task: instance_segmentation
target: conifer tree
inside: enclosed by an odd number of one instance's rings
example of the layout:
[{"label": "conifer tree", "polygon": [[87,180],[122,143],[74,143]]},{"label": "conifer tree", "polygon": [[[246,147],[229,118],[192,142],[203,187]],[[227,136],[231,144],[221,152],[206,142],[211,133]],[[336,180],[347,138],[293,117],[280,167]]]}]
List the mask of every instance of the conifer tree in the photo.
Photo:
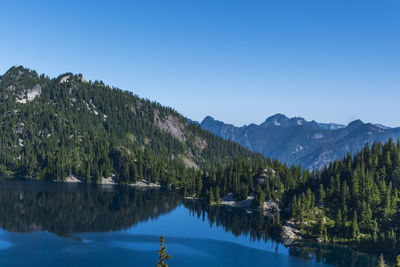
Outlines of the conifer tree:
[{"label": "conifer tree", "polygon": [[354,239],[358,239],[359,230],[358,226],[358,222],[357,213],[355,210],[354,213],[352,223],[352,238]]},{"label": "conifer tree", "polygon": [[396,261],[394,265],[394,267],[400,267],[400,255],[398,255],[396,259]]},{"label": "conifer tree", "polygon": [[320,184],[318,194],[318,200],[320,204],[322,204],[325,198],[325,193],[324,189],[323,184]]},{"label": "conifer tree", "polygon": [[173,257],[172,256],[167,254],[166,247],[166,245],[163,234],[160,238],[160,248],[158,251],[159,257],[158,262],[156,265],[156,267],[168,267],[168,264],[165,262],[169,259]]},{"label": "conifer tree", "polygon": [[386,267],[387,265],[385,263],[384,259],[383,254],[381,254],[378,261],[378,267]]},{"label": "conifer tree", "polygon": [[341,210],[339,207],[335,221],[335,229],[336,235],[341,235],[342,233],[343,227],[342,223],[343,223]]}]

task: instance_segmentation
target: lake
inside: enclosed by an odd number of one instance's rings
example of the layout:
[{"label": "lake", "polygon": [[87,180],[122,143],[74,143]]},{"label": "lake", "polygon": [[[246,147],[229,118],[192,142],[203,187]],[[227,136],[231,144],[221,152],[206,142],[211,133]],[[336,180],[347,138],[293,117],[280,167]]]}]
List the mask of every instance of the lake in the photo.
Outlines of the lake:
[{"label": "lake", "polygon": [[318,244],[314,242],[304,242],[284,245],[279,239],[269,235],[274,229],[274,222],[256,212],[219,206],[210,206],[198,201],[184,199],[176,192],[154,189],[139,189],[125,186],[55,183],[9,180],[4,180],[0,185],[0,266],[155,266],[158,258],[159,238],[164,234],[168,252],[173,257],[168,262],[169,266],[364,266],[375,266],[378,257],[344,247]]}]

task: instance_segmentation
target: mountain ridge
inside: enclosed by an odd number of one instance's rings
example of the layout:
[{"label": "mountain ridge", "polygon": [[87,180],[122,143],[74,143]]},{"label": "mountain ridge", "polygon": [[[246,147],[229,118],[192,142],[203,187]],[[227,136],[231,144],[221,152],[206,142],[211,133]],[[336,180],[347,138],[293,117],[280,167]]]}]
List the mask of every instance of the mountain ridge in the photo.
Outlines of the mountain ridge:
[{"label": "mountain ridge", "polygon": [[259,125],[252,124],[239,127],[216,120],[209,115],[200,123],[201,127],[221,137],[238,143],[256,152],[262,153],[264,156],[274,158],[289,164],[301,165],[306,168],[315,169],[319,169],[333,161],[343,158],[348,152],[352,154],[356,153],[364,147],[365,143],[372,143],[376,141],[384,142],[391,138],[397,139],[400,138],[400,128],[392,128],[381,125],[377,125],[369,123],[365,123],[360,120],[355,120],[346,125],[331,123],[319,123],[313,120],[308,121],[301,117],[297,117],[289,118],[282,114],[278,113],[269,117]]}]

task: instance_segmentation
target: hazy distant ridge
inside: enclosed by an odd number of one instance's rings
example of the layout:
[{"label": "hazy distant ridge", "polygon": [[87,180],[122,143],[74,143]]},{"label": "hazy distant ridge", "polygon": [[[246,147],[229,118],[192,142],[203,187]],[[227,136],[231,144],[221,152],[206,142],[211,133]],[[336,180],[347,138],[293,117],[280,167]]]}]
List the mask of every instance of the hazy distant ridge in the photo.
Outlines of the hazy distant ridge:
[{"label": "hazy distant ridge", "polygon": [[360,150],[368,142],[380,141],[384,142],[390,138],[398,139],[400,136],[400,128],[392,128],[377,124],[365,123],[360,120],[356,120],[346,125],[331,123],[319,123],[315,121],[308,121],[300,117],[289,118],[282,114],[277,114],[267,118],[261,125],[252,124],[245,126],[239,127],[216,120],[208,115],[201,123],[201,127],[219,136],[239,143],[255,152],[259,152],[268,157],[275,158],[290,164],[300,164],[306,168],[320,168],[332,161],[340,159],[349,152],[354,153]]}]

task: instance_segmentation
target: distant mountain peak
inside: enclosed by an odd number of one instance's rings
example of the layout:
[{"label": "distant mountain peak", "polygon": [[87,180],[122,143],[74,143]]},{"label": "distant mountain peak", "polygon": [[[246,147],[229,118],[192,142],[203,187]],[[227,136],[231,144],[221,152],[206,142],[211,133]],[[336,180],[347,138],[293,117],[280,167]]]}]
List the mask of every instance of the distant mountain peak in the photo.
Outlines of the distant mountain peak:
[{"label": "distant mountain peak", "polygon": [[271,126],[283,126],[281,125],[289,119],[289,118],[282,114],[278,113],[274,115],[267,118],[262,125],[262,126],[266,127]]},{"label": "distant mountain peak", "polygon": [[213,119],[201,124],[201,127],[223,138],[237,142],[250,149],[257,152],[262,153],[267,157],[278,159],[289,164],[301,164],[303,167],[317,169],[322,167],[330,162],[341,158],[349,152],[354,153],[362,149],[366,142],[385,141],[391,137],[395,139],[399,138],[400,134],[400,128],[392,128],[386,129],[382,126],[366,123],[360,120],[355,120],[347,125],[332,123],[319,123],[315,121],[308,121],[301,117],[296,117],[290,118],[280,113],[278,113],[267,118],[264,122],[259,125],[250,124],[249,126],[236,127]]},{"label": "distant mountain peak", "polygon": [[207,116],[203,119],[203,123],[205,121],[215,121],[215,119],[211,116]]},{"label": "distant mountain peak", "polygon": [[259,126],[266,127],[283,127],[298,126],[303,125],[310,122],[305,120],[305,119],[301,117],[297,117],[289,118],[285,115],[280,113],[278,113],[268,118]]},{"label": "distant mountain peak", "polygon": [[275,113],[277,114],[270,116],[271,117],[267,118],[268,121],[268,119],[272,119],[285,120],[289,118],[285,115],[281,113]]},{"label": "distant mountain peak", "polygon": [[364,122],[359,119],[355,120],[349,123],[347,127],[348,128],[356,128],[361,126],[364,125]]}]

